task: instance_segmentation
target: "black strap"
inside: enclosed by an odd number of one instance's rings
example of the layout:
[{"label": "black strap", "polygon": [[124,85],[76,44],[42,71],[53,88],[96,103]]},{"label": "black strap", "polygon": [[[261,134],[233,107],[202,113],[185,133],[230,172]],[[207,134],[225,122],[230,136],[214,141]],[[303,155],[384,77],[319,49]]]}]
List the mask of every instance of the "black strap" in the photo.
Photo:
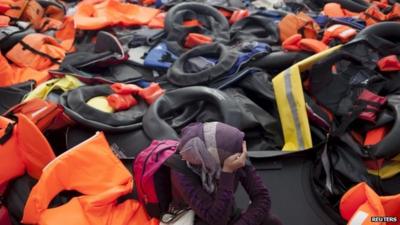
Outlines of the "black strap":
[{"label": "black strap", "polygon": [[343,60],[348,61],[357,65],[362,65],[362,61],[349,53],[343,51],[339,51],[322,60],[315,64],[310,71],[310,78],[312,86],[311,87],[311,91],[313,95],[316,95],[323,91],[326,91],[326,86],[338,75],[332,74],[332,67],[337,63]]},{"label": "black strap", "polygon": [[364,15],[367,17],[371,18],[377,22],[381,22],[383,21],[378,18],[368,13],[364,12]]},{"label": "black strap", "polygon": [[13,129],[15,125],[14,123],[9,123],[7,127],[6,126],[4,134],[1,138],[0,136],[0,145],[3,145],[12,135]]},{"label": "black strap", "polygon": [[[354,104],[353,109],[348,116],[345,117],[342,121],[342,122],[333,134],[333,136],[341,135],[345,132],[352,122],[356,120],[363,112],[368,112],[375,113],[379,112],[381,107],[382,107],[382,104],[375,102],[361,99],[357,99]],[[372,106],[374,108],[368,108],[368,106]]]},{"label": "black strap", "polygon": [[20,41],[20,43],[23,47],[23,49],[26,49],[32,52],[32,53],[37,54],[41,56],[49,59],[52,63],[56,64],[60,64],[59,60],[61,59],[55,58],[49,55],[39,51],[33,48],[29,45],[23,41]]},{"label": "black strap", "polygon": [[179,154],[174,154],[168,158],[164,163],[165,166],[169,167],[169,168],[179,172],[188,176],[194,177],[198,177],[198,175],[196,174],[189,168],[184,160],[182,160]]},{"label": "black strap", "polygon": [[[169,168],[191,177],[198,177],[198,175],[196,174],[187,166],[185,161],[181,159],[180,155],[178,154],[174,154],[168,158],[164,163],[163,165],[167,166]],[[138,199],[137,196],[137,190],[135,185],[132,191],[132,192],[118,198],[118,202],[120,203],[126,200],[131,199]]]},{"label": "black strap", "polygon": [[50,22],[49,18],[48,20],[47,18],[44,23],[43,23],[39,29],[41,32],[45,27],[46,26],[50,23]]}]

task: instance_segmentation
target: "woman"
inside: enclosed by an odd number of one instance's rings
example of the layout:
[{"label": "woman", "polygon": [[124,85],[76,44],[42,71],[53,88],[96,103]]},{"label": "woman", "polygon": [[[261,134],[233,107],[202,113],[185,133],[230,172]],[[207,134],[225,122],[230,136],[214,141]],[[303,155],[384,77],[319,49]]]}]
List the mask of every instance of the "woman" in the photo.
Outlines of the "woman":
[{"label": "woman", "polygon": [[[215,122],[208,123],[197,123],[191,124],[182,130],[181,139],[178,150],[183,159],[187,162],[188,167],[199,176],[189,176],[174,170],[171,171],[171,176],[173,195],[173,206],[179,208],[190,207],[196,214],[195,224],[224,225],[281,225],[280,221],[270,214],[271,203],[268,191],[262,182],[261,178],[257,175],[254,167],[246,163],[246,158],[247,154],[246,143],[243,141],[244,133],[237,129],[226,124]],[[251,202],[246,212],[242,212],[235,207],[234,195],[239,183],[240,182],[247,192],[250,198]]]}]

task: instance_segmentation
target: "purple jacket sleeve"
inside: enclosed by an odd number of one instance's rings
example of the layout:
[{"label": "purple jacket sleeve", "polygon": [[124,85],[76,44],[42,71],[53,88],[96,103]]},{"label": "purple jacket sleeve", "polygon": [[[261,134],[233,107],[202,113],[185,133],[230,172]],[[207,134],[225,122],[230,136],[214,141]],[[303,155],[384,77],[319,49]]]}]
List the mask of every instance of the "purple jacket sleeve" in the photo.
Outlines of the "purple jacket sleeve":
[{"label": "purple jacket sleeve", "polygon": [[202,220],[208,224],[219,225],[225,225],[229,222],[232,207],[234,200],[234,182],[235,174],[227,173],[222,172],[220,178],[215,196],[211,195],[203,189],[200,181],[186,176],[173,170],[172,169],[171,174],[172,183],[176,186],[177,190],[189,206],[194,210],[196,215]]},{"label": "purple jacket sleeve", "polygon": [[262,221],[270,214],[271,204],[270,198],[268,190],[264,185],[261,179],[257,174],[255,168],[252,166],[247,166],[243,168],[244,175],[240,177],[240,181],[242,185],[248,194],[251,201],[251,203],[245,213],[243,213],[239,220],[234,225],[257,225],[262,224]]}]

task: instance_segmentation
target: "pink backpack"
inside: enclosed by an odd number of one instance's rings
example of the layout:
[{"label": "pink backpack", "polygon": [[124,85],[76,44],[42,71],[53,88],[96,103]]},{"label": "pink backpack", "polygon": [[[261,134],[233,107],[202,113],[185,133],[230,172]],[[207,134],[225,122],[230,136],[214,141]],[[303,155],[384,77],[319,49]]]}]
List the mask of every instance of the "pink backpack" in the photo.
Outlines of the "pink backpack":
[{"label": "pink backpack", "polygon": [[6,206],[1,205],[2,203],[0,202],[0,224],[3,225],[11,225],[11,223],[7,209],[7,208],[4,207]]},{"label": "pink backpack", "polygon": [[171,193],[170,168],[176,169],[180,172],[191,175],[194,173],[188,169],[185,162],[181,160],[179,155],[175,154],[179,142],[174,140],[153,140],[150,146],[140,152],[137,156],[133,165],[135,184],[139,201],[143,203],[149,215],[160,219],[163,214],[168,212],[169,204],[172,198]]}]

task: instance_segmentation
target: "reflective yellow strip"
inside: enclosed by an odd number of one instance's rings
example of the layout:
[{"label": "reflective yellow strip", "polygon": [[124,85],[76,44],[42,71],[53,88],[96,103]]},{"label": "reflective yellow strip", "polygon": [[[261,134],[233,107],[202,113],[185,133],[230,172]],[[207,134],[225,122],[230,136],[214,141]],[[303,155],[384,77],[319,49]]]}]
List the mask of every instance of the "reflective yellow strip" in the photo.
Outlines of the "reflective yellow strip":
[{"label": "reflective yellow strip", "polygon": [[302,84],[298,68],[293,67],[286,70],[273,79],[273,84],[283,131],[284,135],[285,143],[282,150],[287,151],[295,151],[307,149],[312,147],[311,133],[309,128],[302,86]]},{"label": "reflective yellow strip", "polygon": [[288,149],[297,150],[298,148],[296,133],[296,130],[294,126],[294,121],[291,110],[289,110],[289,105],[288,101],[286,97],[286,89],[284,79],[285,72],[278,75],[272,80],[277,104],[280,118],[285,142],[283,149]]},{"label": "reflective yellow strip", "polygon": [[277,75],[272,81],[280,118],[284,136],[285,143],[282,150],[285,151],[295,151],[307,149],[313,147],[310,127],[308,119],[301,77],[301,72],[308,69],[316,62],[340,48],[342,46],[338,46],[312,56],[294,65],[293,66]]},{"label": "reflective yellow strip", "polygon": [[290,69],[284,72],[285,88],[285,93],[290,111],[293,118],[294,134],[295,137],[298,145],[298,149],[304,149],[305,147],[304,140],[302,135],[301,122],[299,117],[298,100],[299,99],[296,99],[297,95],[293,93],[295,93],[297,89],[296,88],[298,87],[294,87],[292,86],[297,86],[295,82],[297,82],[292,80],[293,79],[291,78],[296,76],[292,76]]},{"label": "reflective yellow strip", "polygon": [[293,91],[292,92],[293,96],[296,100],[296,102],[295,106],[297,109],[298,116],[299,120],[299,133],[303,141],[303,147],[300,146],[302,150],[305,149],[311,148],[313,146],[311,132],[309,124],[304,95],[301,77],[301,75],[298,67],[292,67],[291,70],[291,78]]}]

